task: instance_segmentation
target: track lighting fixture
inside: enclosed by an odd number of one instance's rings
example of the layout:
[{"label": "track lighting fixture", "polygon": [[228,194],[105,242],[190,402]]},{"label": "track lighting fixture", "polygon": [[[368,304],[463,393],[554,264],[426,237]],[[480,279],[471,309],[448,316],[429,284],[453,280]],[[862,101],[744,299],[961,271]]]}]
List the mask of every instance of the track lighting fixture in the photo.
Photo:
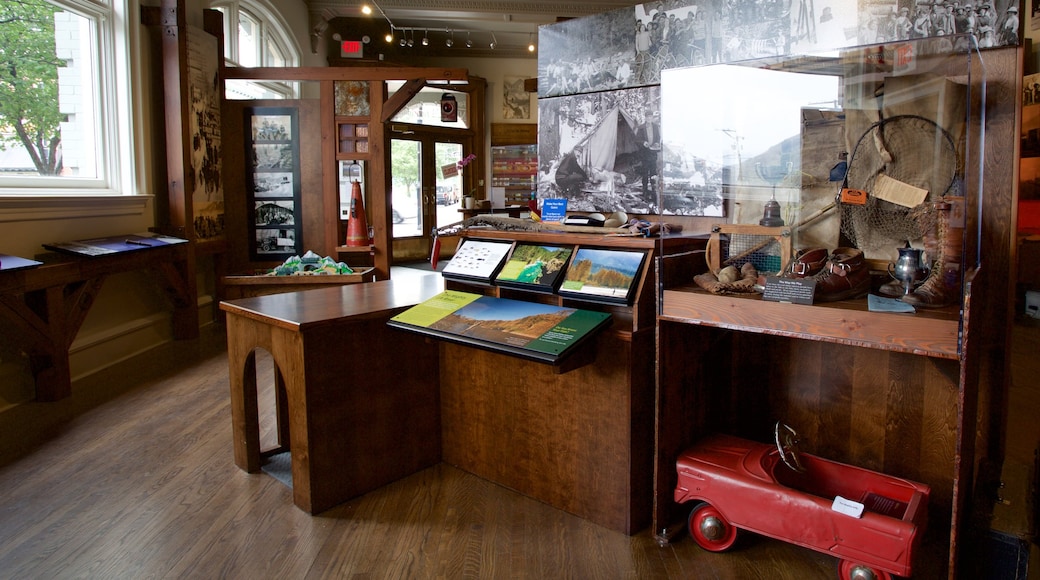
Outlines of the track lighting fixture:
[{"label": "track lighting fixture", "polygon": [[491,34],[491,41],[489,45],[490,49],[494,50],[496,48],[497,44],[497,40],[493,31]]},{"label": "track lighting fixture", "polygon": [[420,43],[424,46],[428,46],[429,44],[428,33],[424,29],[424,35]]},{"label": "track lighting fixture", "polygon": [[529,43],[527,48],[529,52],[535,52],[536,48],[536,47],[533,40],[533,34],[529,34]]},{"label": "track lighting fixture", "polygon": [[473,45],[470,37],[470,33],[468,30],[467,33],[466,47],[471,49]]},{"label": "track lighting fixture", "polygon": [[451,48],[453,45],[453,32],[454,31],[450,30],[448,31],[449,35],[445,42],[446,47]]},{"label": "track lighting fixture", "polygon": [[409,36],[407,42],[407,46],[410,48],[414,46],[414,32],[413,30],[409,30]]},{"label": "track lighting fixture", "polygon": [[367,3],[362,5],[361,10],[362,14],[368,16],[372,14],[372,8]]}]

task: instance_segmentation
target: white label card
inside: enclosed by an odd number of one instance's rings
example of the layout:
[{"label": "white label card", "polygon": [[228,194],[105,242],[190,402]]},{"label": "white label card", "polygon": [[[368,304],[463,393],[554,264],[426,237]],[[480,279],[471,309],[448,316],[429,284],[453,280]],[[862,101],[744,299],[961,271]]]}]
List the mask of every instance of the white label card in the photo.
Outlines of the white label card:
[{"label": "white label card", "polygon": [[861,517],[864,510],[864,504],[847,499],[840,496],[836,496],[832,505],[832,510],[857,518]]}]

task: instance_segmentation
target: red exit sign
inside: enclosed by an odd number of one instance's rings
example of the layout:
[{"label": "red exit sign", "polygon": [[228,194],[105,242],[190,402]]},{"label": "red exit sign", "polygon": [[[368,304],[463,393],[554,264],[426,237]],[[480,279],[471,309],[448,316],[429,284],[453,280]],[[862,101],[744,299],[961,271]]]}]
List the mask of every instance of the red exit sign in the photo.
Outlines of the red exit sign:
[{"label": "red exit sign", "polygon": [[345,40],[341,42],[341,56],[346,57],[354,57],[361,56],[362,52],[362,42],[359,40]]}]

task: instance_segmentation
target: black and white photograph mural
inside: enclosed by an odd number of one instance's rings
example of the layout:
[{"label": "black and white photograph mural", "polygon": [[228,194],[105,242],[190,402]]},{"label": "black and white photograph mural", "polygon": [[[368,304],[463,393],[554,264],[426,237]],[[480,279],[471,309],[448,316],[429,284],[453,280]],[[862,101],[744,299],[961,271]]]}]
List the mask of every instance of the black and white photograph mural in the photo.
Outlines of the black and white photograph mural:
[{"label": "black and white photograph mural", "polygon": [[977,1],[849,0],[664,0],[541,27],[539,34],[538,93],[540,98],[658,84],[661,70],[920,38],[951,36],[951,48],[988,48],[1019,44],[1021,28],[1017,0]]},{"label": "black and white photograph mural", "polygon": [[656,213],[656,188],[659,180],[662,156],[660,115],[656,105],[660,100],[660,87],[646,87],[634,89],[569,96],[540,101],[538,151],[539,165],[538,194],[540,198],[568,198],[568,210],[605,212],[620,210],[633,213]]}]

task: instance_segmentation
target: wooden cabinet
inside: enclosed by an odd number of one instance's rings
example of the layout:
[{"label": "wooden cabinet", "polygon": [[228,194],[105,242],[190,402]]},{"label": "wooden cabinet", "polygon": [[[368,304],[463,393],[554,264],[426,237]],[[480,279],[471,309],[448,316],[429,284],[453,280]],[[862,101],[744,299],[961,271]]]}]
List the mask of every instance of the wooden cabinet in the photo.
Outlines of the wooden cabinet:
[{"label": "wooden cabinet", "polygon": [[[446,280],[447,288],[512,299],[538,301],[584,309],[608,311],[613,315],[611,325],[557,366],[451,343],[440,344],[440,378],[444,461],[502,485],[613,530],[632,535],[648,527],[651,517],[655,380],[656,272],[659,240],[579,234],[475,231],[465,234],[474,238],[645,250],[648,254],[631,304],[602,304],[511,288]],[[677,253],[703,250],[704,239],[675,238],[663,241],[664,246]]]},{"label": "wooden cabinet", "polygon": [[[957,179],[972,214],[967,217],[960,293],[946,306],[904,314],[870,311],[866,298],[804,305],[763,300],[759,294],[715,296],[689,282],[669,286],[665,267],[658,323],[659,390],[656,402],[654,532],[664,545],[681,531],[689,506],[677,506],[672,499],[676,482],[675,457],[704,435],[721,432],[764,442],[771,440],[773,424],[780,419],[800,431],[803,451],[928,484],[932,489],[925,546],[915,564],[914,577],[953,577],[964,573],[975,511],[977,466],[982,456],[999,450],[991,407],[1001,395],[1002,370],[996,362],[989,369],[992,375],[979,380],[987,339],[1006,344],[1007,281],[992,279],[980,265],[980,246],[1008,236],[1007,200],[1014,187],[1010,175],[987,178],[985,196],[979,189],[982,173],[998,162],[1012,157],[1015,134],[1006,130],[1015,113],[999,106],[987,110],[984,124],[976,99],[998,78],[1007,78],[1007,54],[990,54],[988,78],[978,74],[978,64],[934,63],[914,46],[916,72],[964,84],[974,96],[956,105],[969,117],[957,145],[965,147]],[[886,90],[911,88],[897,72],[867,64],[853,49],[837,56],[843,67],[830,70],[848,98],[842,116],[848,122],[865,112],[849,105],[867,93],[858,85],[867,67],[876,78],[889,75]],[[895,92],[897,99],[887,97],[882,115],[910,114],[918,105],[914,89]],[[768,156],[730,166],[724,173],[728,180],[766,164]],[[890,279],[881,260],[874,263],[872,291]],[[799,56],[779,67],[790,73],[811,60],[816,66],[826,61]],[[990,245],[995,273],[1007,271],[1000,245]],[[695,110],[700,106],[684,93],[683,110]],[[731,202],[732,182],[722,187],[724,202]],[[666,105],[670,99],[667,74],[661,83]],[[765,196],[748,193],[740,202],[769,199]],[[793,165],[779,158],[775,165],[791,170]],[[981,326],[988,315],[1001,324]],[[683,258],[664,253],[666,264]],[[782,203],[801,204],[796,196]]]}]

